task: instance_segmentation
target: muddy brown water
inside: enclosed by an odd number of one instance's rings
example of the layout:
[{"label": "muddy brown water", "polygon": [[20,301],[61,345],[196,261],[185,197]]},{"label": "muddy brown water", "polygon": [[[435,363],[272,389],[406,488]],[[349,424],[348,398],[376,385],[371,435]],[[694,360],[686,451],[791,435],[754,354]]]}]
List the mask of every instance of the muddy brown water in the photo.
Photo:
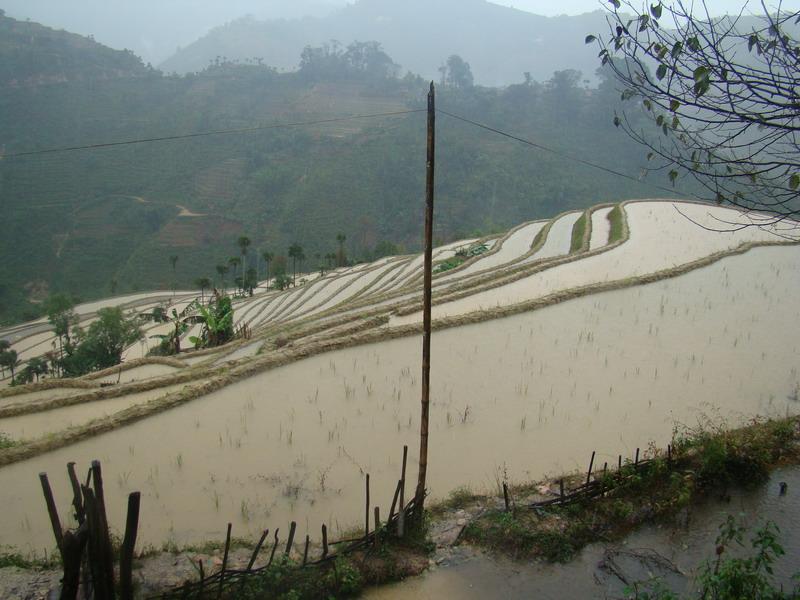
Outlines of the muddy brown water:
[{"label": "muddy brown water", "polygon": [[[60,431],[69,427],[83,424],[103,416],[109,415],[134,405],[144,403],[172,392],[183,388],[183,385],[174,385],[144,392],[130,394],[111,399],[101,400],[9,418],[0,418],[0,431],[6,434],[15,440],[32,439]],[[84,393],[91,390],[77,390]]]},{"label": "muddy brown water", "polygon": [[[691,590],[699,569],[707,561],[713,561],[719,525],[731,514],[749,529],[745,537],[747,544],[755,530],[769,520],[780,527],[779,541],[786,553],[775,562],[775,583],[787,591],[795,587],[792,576],[800,571],[800,469],[795,467],[774,471],[768,483],[755,490],[734,492],[729,499],[710,498],[690,511],[687,520],[658,526],[646,526],[618,543],[589,545],[572,561],[564,565],[551,565],[527,561],[518,562],[465,550],[456,552],[445,566],[404,582],[367,591],[363,597],[369,600],[427,600],[451,598],[482,600],[487,598],[561,600],[625,598],[625,583],[601,567],[606,549],[621,551],[614,560],[630,583],[660,577],[674,590],[684,592]],[[666,559],[681,571],[683,575],[645,563],[634,557],[653,552]],[[779,482],[787,482],[789,492],[785,497],[779,494]]]},{"label": "muddy brown water", "polygon": [[[582,298],[534,312],[434,333],[429,483],[433,497],[442,497],[461,484],[490,490],[502,472],[514,481],[536,479],[548,473],[585,469],[592,450],[598,451],[598,463],[615,461],[619,452],[629,456],[652,440],[665,447],[676,422],[690,424],[723,417],[733,426],[751,415],[795,413],[800,406],[789,397],[798,384],[800,307],[789,299],[800,297],[800,254],[793,246],[754,249],[671,280]],[[37,474],[48,471],[63,515],[68,513],[69,491],[64,466],[72,459],[84,467],[94,458],[102,460],[108,482],[108,504],[112,523],[122,526],[126,493],[143,491],[141,542],[159,544],[167,539],[183,544],[223,536],[226,522],[233,521],[235,536],[254,535],[265,527],[285,529],[290,519],[299,522],[299,533],[317,535],[321,523],[328,523],[333,535],[362,518],[364,474],[371,473],[373,501],[387,511],[398,475],[402,445],[408,443],[410,466],[417,461],[420,339],[411,337],[319,355],[245,380],[157,416],[38,457],[0,469],[0,539],[27,552],[53,546]]]}]

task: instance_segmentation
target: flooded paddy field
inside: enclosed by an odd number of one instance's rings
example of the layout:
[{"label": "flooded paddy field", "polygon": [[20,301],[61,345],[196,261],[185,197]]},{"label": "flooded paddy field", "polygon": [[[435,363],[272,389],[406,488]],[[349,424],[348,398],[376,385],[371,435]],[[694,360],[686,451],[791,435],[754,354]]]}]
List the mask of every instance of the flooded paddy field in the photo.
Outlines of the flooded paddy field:
[{"label": "flooded paddy field", "polygon": [[[0,418],[0,431],[16,440],[32,439],[58,432],[66,428],[86,423],[99,418],[138,404],[144,403],[183,388],[183,385],[173,385],[143,392],[133,393],[114,398],[97,400],[85,403],[8,418]],[[85,392],[91,390],[81,390]]]},{"label": "flooded paddy field", "polygon": [[[800,307],[786,299],[800,296],[800,252],[797,247],[757,248],[672,279],[572,300],[543,310],[434,332],[429,481],[433,497],[443,497],[460,485],[490,490],[504,473],[513,481],[536,479],[548,473],[585,469],[592,450],[601,461],[615,461],[618,453],[629,456],[652,440],[665,446],[676,423],[690,424],[724,417],[732,426],[755,414],[778,415],[800,412],[793,395],[798,385],[797,359],[800,354]],[[83,469],[95,457],[104,463],[111,523],[121,528],[126,494],[139,489],[142,494],[141,544],[188,543],[223,537],[225,524],[232,520],[237,537],[298,521],[298,535],[316,534],[325,522],[335,534],[362,519],[364,475],[370,473],[373,499],[386,511],[399,474],[402,445],[409,445],[409,481],[414,481],[418,430],[420,338],[414,336],[319,355],[245,379],[154,417],[0,469],[1,539],[27,553],[53,547],[37,473],[48,471],[62,515],[68,514],[69,488],[64,465],[73,460]]]}]

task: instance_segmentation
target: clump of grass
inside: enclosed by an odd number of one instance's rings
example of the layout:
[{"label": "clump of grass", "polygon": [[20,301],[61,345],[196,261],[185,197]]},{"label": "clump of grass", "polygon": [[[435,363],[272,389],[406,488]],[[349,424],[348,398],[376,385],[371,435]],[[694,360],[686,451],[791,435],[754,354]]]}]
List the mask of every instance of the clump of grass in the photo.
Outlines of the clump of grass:
[{"label": "clump of grass", "polygon": [[609,213],[607,216],[610,226],[608,243],[610,244],[621,240],[623,236],[623,219],[624,217],[621,205],[616,205]]},{"label": "clump of grass", "polygon": [[9,436],[2,432],[0,432],[0,449],[4,449],[13,447],[18,443],[9,437]]},{"label": "clump of grass", "polygon": [[448,498],[430,506],[430,512],[435,515],[454,510],[462,509],[481,499],[482,496],[472,491],[469,487],[461,486],[451,491]]},{"label": "clump of grass", "polygon": [[710,425],[675,433],[671,458],[652,448],[648,453],[652,460],[637,464],[627,463],[617,472],[610,471],[598,476],[606,493],[602,496],[561,506],[556,505],[535,510],[491,511],[471,523],[463,533],[466,541],[520,558],[540,557],[553,562],[565,562],[588,543],[621,537],[641,523],[673,515],[697,498],[729,485],[752,486],[765,481],[771,468],[780,464],[800,462],[800,419],[794,417],[778,420],[755,420],[746,427],[730,430],[723,425]]},{"label": "clump of grass", "polygon": [[584,249],[584,237],[586,232],[587,222],[587,214],[585,211],[574,224],[572,230],[570,253],[578,252]]}]

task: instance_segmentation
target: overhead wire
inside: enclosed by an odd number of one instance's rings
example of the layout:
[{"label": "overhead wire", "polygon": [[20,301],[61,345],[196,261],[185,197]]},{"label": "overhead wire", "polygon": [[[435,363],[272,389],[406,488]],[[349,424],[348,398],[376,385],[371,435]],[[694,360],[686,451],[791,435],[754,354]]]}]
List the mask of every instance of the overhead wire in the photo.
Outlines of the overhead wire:
[{"label": "overhead wire", "polygon": [[318,125],[344,122],[354,120],[396,116],[424,112],[426,109],[411,109],[409,110],[347,116],[308,121],[268,124],[236,129],[216,130],[183,134],[100,143],[43,149],[4,154],[0,154],[0,159],[5,159],[86,150],[149,143],[188,139],[211,136],[239,134],[276,129]]},{"label": "overhead wire", "polygon": [[[7,159],[114,147],[216,136],[241,134],[261,131],[338,123],[356,120],[407,115],[426,112],[426,109],[410,109],[408,110],[354,115],[307,121],[265,124],[248,127],[144,138],[33,150],[0,155],[0,160]],[[665,187],[600,164],[564,152],[526,138],[442,109],[437,107],[437,112],[453,119],[565,159],[612,175],[655,188],[675,195],[676,190]]]},{"label": "overhead wire", "polygon": [[674,195],[677,191],[657,184],[650,183],[626,173],[569,154],[519,136],[450,112],[437,108],[437,112],[454,119],[507,138],[549,153],[564,159],[572,161],[604,172],[619,177],[623,178],[667,192]]}]

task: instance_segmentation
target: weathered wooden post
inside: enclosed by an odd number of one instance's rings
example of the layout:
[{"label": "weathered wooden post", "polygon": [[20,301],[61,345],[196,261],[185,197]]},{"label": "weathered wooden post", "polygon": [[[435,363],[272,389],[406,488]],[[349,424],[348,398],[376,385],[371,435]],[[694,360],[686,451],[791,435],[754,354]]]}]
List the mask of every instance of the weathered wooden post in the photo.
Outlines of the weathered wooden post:
[{"label": "weathered wooden post", "polygon": [[428,97],[428,114],[427,141],[425,233],[423,301],[423,334],[421,398],[420,446],[418,480],[414,500],[415,521],[421,522],[424,508],[428,453],[430,371],[432,277],[432,249],[434,206],[435,144],[435,84],[431,82]]},{"label": "weathered wooden post", "polygon": [[365,539],[369,536],[370,510],[370,476],[367,472],[366,477],[366,497],[365,520],[365,531],[364,535]]},{"label": "weathered wooden post", "polygon": [[42,472],[39,477],[49,516],[56,543],[63,560],[64,556],[63,549],[63,531],[52,491],[49,482],[47,474]]},{"label": "weathered wooden post", "polygon": [[120,593],[122,600],[133,600],[132,567],[135,546],[138,533],[138,527],[140,508],[140,492],[137,491],[130,494],[128,500],[128,505],[125,532],[120,553]]}]

